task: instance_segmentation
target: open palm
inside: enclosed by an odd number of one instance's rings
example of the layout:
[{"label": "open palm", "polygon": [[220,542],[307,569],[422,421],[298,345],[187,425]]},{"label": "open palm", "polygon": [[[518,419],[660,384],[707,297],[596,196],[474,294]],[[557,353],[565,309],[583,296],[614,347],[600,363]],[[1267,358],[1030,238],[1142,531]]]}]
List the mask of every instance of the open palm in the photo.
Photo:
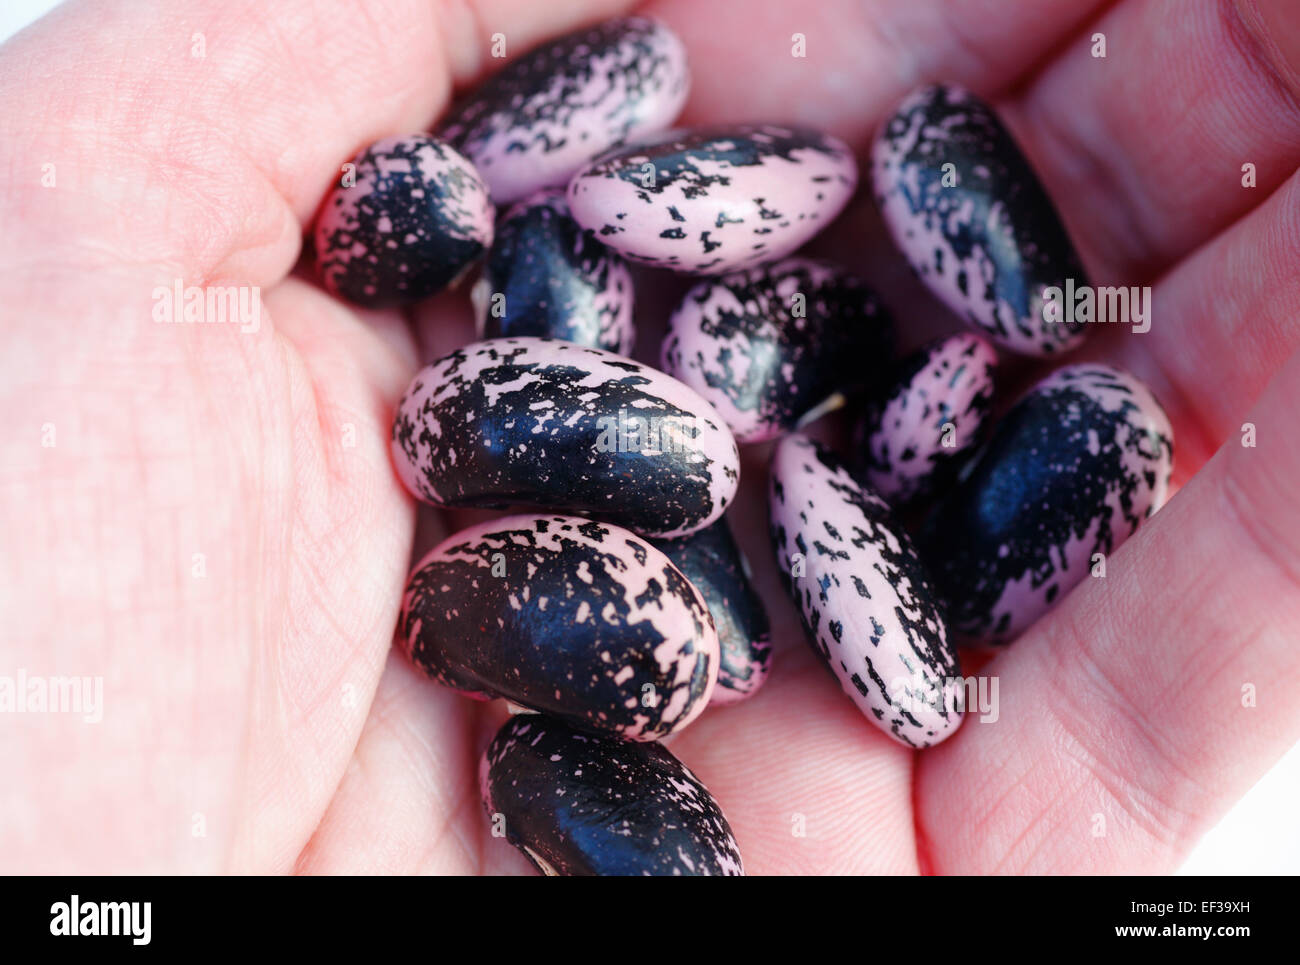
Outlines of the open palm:
[{"label": "open palm", "polygon": [[[105,709],[98,725],[68,714],[6,715],[0,722],[0,854],[10,871],[514,871],[529,865],[487,830],[476,787],[476,760],[503,711],[436,688],[389,651],[410,552],[471,516],[417,516],[387,460],[390,413],[418,361],[470,338],[464,294],[439,297],[412,316],[351,310],[293,274],[304,227],[345,159],[378,137],[428,128],[455,90],[488,71],[491,34],[504,33],[512,56],[549,36],[628,9],[616,0],[558,4],[416,0],[73,3],[0,49],[4,349],[0,588],[5,664],[31,673],[103,676]],[[696,80],[684,121],[800,121],[845,137],[863,154],[875,123],[908,88],[933,79],[960,82],[995,100],[1060,205],[1096,283],[1154,285],[1152,331],[1095,333],[1083,354],[1110,357],[1148,380],[1175,420],[1180,493],[1092,579],[982,672],[999,678],[999,720],[969,719],[953,740],[917,756],[866,723],[814,659],[779,588],[764,536],[763,449],[746,452],[744,492],[731,517],[774,618],[774,677],[751,701],[709,712],[670,744],[721,800],[751,872],[1165,871],[1300,735],[1300,510],[1292,482],[1300,476],[1300,274],[1300,17],[1264,0],[1044,0],[1030,5],[961,0],[668,1],[648,4],[686,40]],[[827,249],[883,289],[910,341],[952,320],[917,290],[864,199],[835,226]],[[151,293],[180,279],[184,285],[260,285],[266,311],[259,330],[153,322]],[[807,58],[791,56],[793,33],[806,36]],[[1107,35],[1107,58],[1091,56],[1096,32]],[[1244,163],[1256,165],[1257,187],[1242,187]],[[1249,421],[1258,445],[1239,442]]]}]

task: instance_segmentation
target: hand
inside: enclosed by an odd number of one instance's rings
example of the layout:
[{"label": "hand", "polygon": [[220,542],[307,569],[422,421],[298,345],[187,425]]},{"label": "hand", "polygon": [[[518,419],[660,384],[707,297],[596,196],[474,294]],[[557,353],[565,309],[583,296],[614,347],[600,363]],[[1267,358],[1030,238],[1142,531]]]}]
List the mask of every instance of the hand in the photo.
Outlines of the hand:
[{"label": "hand", "polygon": [[[631,6],[612,0],[560,4],[360,0],[356,3],[69,3],[0,50],[4,350],[0,593],[6,673],[103,676],[102,723],[69,714],[0,715],[0,758],[6,762],[0,843],[9,870],[71,872],[526,871],[525,859],[490,834],[476,790],[476,760],[502,713],[429,684],[389,649],[417,520],[386,454],[390,415],[418,360],[469,339],[464,292],[441,296],[414,313],[354,311],[293,273],[304,229],[344,161],[377,137],[427,128],[460,89],[490,68],[489,35],[504,32],[510,53]],[[772,612],[777,651],[773,677],[750,702],[709,712],[670,744],[721,800],[751,872],[1148,872],[1173,870],[1189,847],[1300,735],[1300,510],[1293,493],[1300,474],[1300,324],[1300,18],[1279,2],[1056,0],[1016,5],[929,0],[650,3],[688,42],[695,87],[684,121],[802,120],[866,148],[875,123],[909,87],[952,79],[994,99],[1057,200],[1097,284],[1154,285],[1151,332],[1095,331],[1084,354],[1110,357],[1149,381],[1175,421],[1180,492],[1107,565],[981,673],[999,678],[998,722],[970,717],[952,741],[915,756],[868,725],[814,659],[778,585],[765,539],[762,450],[746,453],[744,493],[733,520]],[[881,287],[898,317],[953,322],[922,296],[885,242],[865,193],[829,248]],[[261,287],[260,329],[153,322],[154,291],[190,284]],[[1108,57],[1091,57],[1092,33],[1106,33]],[[807,36],[807,58],[791,57],[792,33]],[[1254,423],[1257,447],[1241,446],[1242,423]],[[1244,163],[1256,165],[1258,187],[1241,186]]]}]

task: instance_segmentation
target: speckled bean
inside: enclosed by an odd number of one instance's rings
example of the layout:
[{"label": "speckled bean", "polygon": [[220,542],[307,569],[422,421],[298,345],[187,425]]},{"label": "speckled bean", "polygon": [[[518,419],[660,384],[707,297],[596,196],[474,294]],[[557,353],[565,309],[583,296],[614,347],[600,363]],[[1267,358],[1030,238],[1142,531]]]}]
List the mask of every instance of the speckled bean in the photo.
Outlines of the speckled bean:
[{"label": "speckled bean", "polygon": [[798,426],[802,420],[844,401],[844,393],[879,381],[887,370],[893,343],[890,319],[872,292],[856,278],[827,263],[796,257],[699,283],[689,291],[671,318],[662,351],[662,368],[698,392],[720,412],[740,444],[769,440]]},{"label": "speckled bean", "polygon": [[547,189],[514,206],[501,218],[474,300],[480,333],[489,339],[504,336],[536,336],[556,338],[625,355],[632,351],[635,340],[633,317],[634,286],[627,265],[617,254],[584,234],[569,215],[562,189]]},{"label": "speckled bean", "polygon": [[1065,366],[1032,388],[997,425],[990,441],[953,492],[942,501],[927,522],[918,541],[945,600],[952,628],[976,640],[1005,643],[1028,627],[1089,573],[1095,553],[1110,555],[1166,500],[1172,470],[1173,440],[1169,419],[1148,388],[1129,374],[1099,363]]},{"label": "speckled bean", "polygon": [[737,702],[753,694],[767,678],[771,659],[768,616],[761,600],[751,583],[749,568],[724,517],[689,536],[674,540],[660,540],[655,543],[682,572],[702,595],[714,619],[721,653],[717,685],[710,700],[719,705]]},{"label": "speckled bean", "polygon": [[597,516],[649,536],[676,537],[691,533],[718,518],[733,499],[739,480],[739,458],[735,442],[718,413],[692,390],[664,373],[617,355],[556,340],[533,338],[505,338],[474,343],[427,366],[413,379],[393,420],[392,453],[400,478],[411,492],[432,505],[486,508],[517,506]]},{"label": "speckled bean", "polygon": [[506,838],[547,875],[743,875],[741,856],[733,834],[715,799],[691,772],[660,744],[630,742],[576,731],[563,723],[537,713],[515,716],[495,735],[480,764],[480,782],[484,805],[491,819],[502,821]]},{"label": "speckled bean", "polygon": [[997,353],[987,340],[974,334],[959,334],[926,345],[900,364],[894,387],[886,393],[882,402],[871,406],[856,431],[864,481],[898,508],[945,485],[979,444],[993,398]]},{"label": "speckled bean", "polygon": [[961,724],[959,666],[927,573],[907,535],[882,498],[859,485],[834,455],[802,434],[792,434],[778,443],[772,457],[769,498],[772,537],[778,563],[802,617],[810,642],[850,698],[873,724],[896,740],[911,747],[927,747],[948,738]]},{"label": "speckled bean", "polygon": [[663,133],[602,156],[574,176],[567,193],[574,220],[631,260],[688,274],[719,274],[775,260],[791,253],[832,221],[848,202],[857,183],[857,165],[849,148],[833,137],[810,130],[769,125],[739,125]]},{"label": "speckled bean", "polygon": [[514,60],[457,103],[441,126],[440,134],[474,161],[489,184],[494,202],[503,204],[523,198],[540,188],[562,184],[587,160],[622,142],[668,127],[680,112],[689,91],[689,73],[684,49],[679,39],[661,22],[641,16],[609,20],[550,41]]},{"label": "speckled bean", "polygon": [[991,108],[963,88],[949,85],[925,87],[909,95],[883,123],[873,149],[872,178],[883,218],[904,255],[928,287],[956,313],[1011,351],[1040,356],[1060,354],[1077,346],[1085,335],[1086,325],[1044,320],[1045,290],[1074,278],[1076,286],[1086,284],[1082,266],[1057,211],[1022,152]]},{"label": "speckled bean", "polygon": [[549,712],[577,726],[636,740],[654,740],[685,726],[704,709],[718,675],[719,647],[713,620],[700,593],[662,552],[625,529],[576,517],[523,515],[482,523],[449,537],[421,560],[412,573],[403,600],[400,635],[413,662],[442,683],[465,694],[486,698],[503,697],[522,707]]},{"label": "speckled bean", "polygon": [[363,306],[402,305],[428,297],[450,284],[483,254],[492,241],[494,212],[486,187],[471,163],[442,141],[425,135],[409,135],[377,141],[354,158],[348,185],[341,181],[328,195],[317,220],[314,237],[317,273],[327,290]]}]

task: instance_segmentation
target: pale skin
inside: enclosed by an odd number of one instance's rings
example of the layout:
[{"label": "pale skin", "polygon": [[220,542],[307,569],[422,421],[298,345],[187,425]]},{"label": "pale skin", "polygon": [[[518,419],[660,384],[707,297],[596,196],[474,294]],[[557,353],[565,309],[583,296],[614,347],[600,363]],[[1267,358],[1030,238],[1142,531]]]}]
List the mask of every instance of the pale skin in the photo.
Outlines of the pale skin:
[{"label": "pale skin", "polygon": [[[5,352],[0,357],[0,606],[4,673],[103,675],[103,722],[51,714],[0,717],[0,855],[11,872],[527,872],[529,863],[491,833],[477,794],[476,760],[503,711],[437,688],[389,650],[411,551],[472,517],[465,513],[421,527],[389,464],[387,434],[393,406],[419,361],[469,338],[464,291],[410,313],[354,311],[295,274],[303,231],[344,161],[373,139],[428,128],[457,91],[490,69],[490,34],[504,32],[510,53],[631,6],[611,0],[557,3],[360,0],[355,3],[71,3],[0,49],[0,232]],[[1167,872],[1300,735],[1300,433],[1300,276],[1300,12],[1284,3],[921,0],[650,3],[687,41],[695,77],[685,121],[800,120],[845,137],[863,157],[875,124],[896,99],[922,80],[961,81],[997,102],[1059,204],[1091,273],[1103,283],[1154,286],[1151,332],[1096,332],[1081,356],[1115,360],[1150,382],[1176,424],[1179,492],[1165,509],[1027,635],[981,670],[1000,679],[999,721],[969,720],[950,742],[916,755],[870,727],[816,662],[779,590],[762,533],[762,450],[747,455],[737,528],[773,614],[777,663],[767,687],[746,704],[710,711],[670,744],[722,802],[751,873]],[[179,277],[188,285],[260,285],[265,308],[260,331],[153,323],[151,292]],[[869,280],[917,294],[896,259],[872,260],[867,201],[836,230]],[[806,34],[807,58],[791,57],[792,33]],[[1092,57],[1093,33],[1107,34],[1107,58]],[[1256,187],[1242,187],[1242,164],[1255,164]],[[1242,446],[1242,424],[1253,423],[1257,445]]]}]

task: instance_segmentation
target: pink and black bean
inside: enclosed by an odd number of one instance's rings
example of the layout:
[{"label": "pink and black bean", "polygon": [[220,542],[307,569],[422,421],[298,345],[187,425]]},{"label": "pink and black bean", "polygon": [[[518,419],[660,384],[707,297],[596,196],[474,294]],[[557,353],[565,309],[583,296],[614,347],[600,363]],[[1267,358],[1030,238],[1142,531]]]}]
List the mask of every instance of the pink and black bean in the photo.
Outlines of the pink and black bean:
[{"label": "pink and black bean", "polygon": [[1039,356],[1058,355],[1078,346],[1087,328],[1073,320],[1052,322],[1044,318],[1045,290],[1072,278],[1077,286],[1086,285],[1083,269],[1058,212],[1015,141],[991,108],[963,88],[949,85],[924,87],[909,95],[882,125],[872,153],[873,186],[883,218],[899,248],[927,286],[956,313],[1010,351]]},{"label": "pink and black bean", "polygon": [[424,134],[383,139],[364,150],[353,160],[353,168],[328,195],[316,223],[315,251],[318,274],[326,289],[362,306],[404,305],[428,297],[448,286],[485,252],[492,241],[494,212],[486,187],[471,163],[445,143]]},{"label": "pink and black bean", "polygon": [[667,132],[602,156],[574,175],[567,195],[574,218],[601,241],[635,262],[690,274],[720,274],[785,257],[827,225],[845,207],[857,184],[857,166],[849,147],[833,137],[812,130],[771,125],[738,125]]},{"label": "pink and black bean", "polygon": [[614,146],[672,125],[685,102],[690,87],[685,51],[679,39],[664,24],[650,18],[630,17],[612,20],[560,37],[516,59],[457,103],[439,130],[442,136],[474,161],[489,185],[496,204],[510,203],[545,187],[561,185],[586,161]]},{"label": "pink and black bean", "polygon": [[556,340],[522,337],[479,341],[436,361],[417,374],[399,405],[392,431],[392,454],[400,477],[414,495],[436,506],[503,508],[514,506],[584,514],[622,525],[648,536],[675,537],[696,531],[719,517],[733,499],[740,478],[737,445],[718,413],[694,391],[664,373],[611,353]]},{"label": "pink and black bean", "polygon": [[513,207],[501,219],[485,264],[482,287],[475,306],[483,337],[536,336],[556,338],[625,355],[632,351],[636,337],[633,322],[633,281],[627,265],[616,253],[587,236],[570,217],[562,189],[546,189]]},{"label": "pink and black bean", "polygon": [[487,699],[503,697],[522,707],[548,712],[579,727],[641,741],[658,739],[689,723],[704,709],[717,679],[719,650],[713,619],[701,594],[662,552],[623,528],[576,517],[524,515],[486,522],[451,536],[432,550],[413,570],[403,600],[400,635],[413,662],[439,682],[465,694]]},{"label": "pink and black bean", "polygon": [[940,502],[926,523],[919,540],[923,556],[932,567],[953,628],[974,641],[1005,643],[1054,606],[1092,570],[1095,554],[1110,555],[1166,500],[1172,471],[1173,441],[1169,419],[1148,388],[1129,374],[1102,364],[1079,364],[1059,369],[1028,392],[996,426],[993,436],[958,486]]},{"label": "pink and black bean", "polygon": [[891,360],[893,339],[890,319],[872,292],[854,277],[825,262],[796,257],[702,282],[691,289],[671,318],[662,351],[662,368],[700,393],[721,413],[739,443],[759,443],[791,430],[821,407],[884,378]]},{"label": "pink and black bean", "polygon": [[772,456],[769,491],[771,535],[779,567],[800,613],[812,647],[869,721],[896,740],[911,747],[927,747],[948,738],[961,724],[959,666],[930,578],[908,536],[883,499],[858,484],[838,458],[806,436],[793,433],[778,443]]},{"label": "pink and black bean", "polygon": [[997,353],[988,340],[973,334],[959,334],[926,345],[900,364],[893,386],[882,400],[869,406],[855,433],[862,479],[897,508],[931,494],[950,481],[979,444],[992,405]]},{"label": "pink and black bean", "polygon": [[547,875],[742,876],[742,860],[732,830],[712,795],[687,767],[659,744],[629,742],[576,730],[562,722],[541,714],[516,715],[502,727],[489,746],[480,764],[481,793],[490,821],[502,820],[506,839]]},{"label": "pink and black bean", "polygon": [[654,542],[699,591],[713,616],[720,648],[718,682],[711,699],[714,704],[722,705],[737,702],[753,694],[766,679],[770,668],[771,650],[769,620],[761,599],[751,583],[749,567],[724,517],[691,535],[673,540],[662,540]]}]

